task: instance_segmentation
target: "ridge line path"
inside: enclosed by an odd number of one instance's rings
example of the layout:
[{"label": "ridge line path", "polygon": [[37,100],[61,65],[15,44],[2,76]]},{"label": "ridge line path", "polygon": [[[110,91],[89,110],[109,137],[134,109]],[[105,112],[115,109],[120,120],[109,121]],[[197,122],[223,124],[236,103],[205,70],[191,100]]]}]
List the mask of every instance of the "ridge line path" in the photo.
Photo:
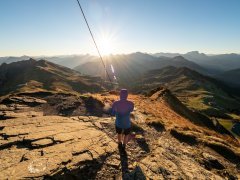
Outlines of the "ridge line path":
[{"label": "ridge line path", "polygon": [[[144,121],[148,117],[137,110],[134,113],[135,120],[132,125],[132,129],[136,134],[136,138],[130,141],[126,148],[127,156],[122,156],[117,149],[109,156],[107,158],[98,172],[95,178],[98,179],[111,179],[109,178],[118,179],[190,179],[194,178],[203,179],[218,179],[223,179],[223,178],[208,171],[197,161],[195,159],[193,153],[195,153],[197,157],[202,151],[180,142],[171,136],[169,132],[165,130],[164,126],[157,124],[148,124]],[[101,130],[107,134],[112,139],[116,142],[117,138],[116,136],[114,118],[102,118],[91,116],[89,116],[89,119],[78,117],[72,117],[72,119],[79,121],[91,122],[96,128]]]},{"label": "ridge line path", "polygon": [[[115,178],[119,179],[124,178],[131,178],[135,176],[135,171],[131,173],[130,171],[136,169],[141,160],[148,156],[150,153],[156,149],[157,142],[154,142],[163,134],[163,129],[158,131],[153,127],[149,126],[145,124],[145,115],[137,111],[135,111],[134,115],[137,120],[132,123],[132,129],[136,134],[136,138],[130,141],[126,147],[127,155],[128,167],[121,167],[122,163],[120,158],[127,158],[125,157],[121,157],[117,148],[112,155],[108,157],[101,170],[101,173],[97,175],[96,179],[105,179],[109,178],[109,174],[115,175]],[[87,122],[91,122],[96,128],[106,133],[111,139],[117,143],[117,138],[115,129],[115,125],[114,118],[108,117],[110,118],[100,118],[92,116],[89,116],[89,120],[84,119],[84,120],[80,117],[72,117],[73,120],[83,121]],[[151,145],[148,143],[151,142]],[[143,179],[144,177],[142,173]]]}]

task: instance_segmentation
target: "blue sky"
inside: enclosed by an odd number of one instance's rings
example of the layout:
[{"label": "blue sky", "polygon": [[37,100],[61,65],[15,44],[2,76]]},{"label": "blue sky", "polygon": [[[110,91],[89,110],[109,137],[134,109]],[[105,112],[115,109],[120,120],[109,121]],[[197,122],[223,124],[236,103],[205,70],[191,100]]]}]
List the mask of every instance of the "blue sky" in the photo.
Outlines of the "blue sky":
[{"label": "blue sky", "polygon": [[[88,20],[101,51],[105,53],[127,53],[139,51],[152,53],[159,52],[176,52],[183,53],[194,50],[198,50],[201,52],[217,54],[218,53],[240,53],[240,0],[80,0]],[[80,54],[96,54],[96,50],[94,46],[77,4],[76,0],[0,0],[0,56],[43,55]]]}]

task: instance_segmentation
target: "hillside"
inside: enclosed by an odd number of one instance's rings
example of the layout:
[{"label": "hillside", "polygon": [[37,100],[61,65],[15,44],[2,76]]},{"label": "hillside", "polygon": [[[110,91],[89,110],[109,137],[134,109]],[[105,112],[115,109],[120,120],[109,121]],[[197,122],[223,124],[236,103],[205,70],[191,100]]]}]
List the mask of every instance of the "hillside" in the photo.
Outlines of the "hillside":
[{"label": "hillside", "polygon": [[[240,146],[236,139],[226,134],[222,134],[203,123],[189,119],[174,110],[170,101],[179,101],[166,90],[156,91],[148,97],[140,95],[130,95],[129,99],[135,103],[135,110],[132,116],[133,130],[136,134],[136,139],[130,142],[127,148],[127,154],[121,154],[117,148],[114,123],[113,119],[106,114],[106,109],[118,96],[111,94],[93,94],[86,96],[82,96],[59,93],[45,94],[34,93],[16,94],[6,98],[1,103],[0,110],[5,113],[5,120],[0,120],[0,151],[1,155],[0,175],[1,179],[7,178],[20,179],[26,178],[81,179],[164,179],[192,179],[196,178],[207,179],[238,179],[240,174],[239,164],[240,158]],[[100,113],[85,111],[90,104],[94,105],[88,110],[98,109]],[[70,114],[62,114],[63,109]],[[45,114],[46,109],[53,110]]]},{"label": "hillside", "polygon": [[231,71],[226,71],[220,74],[216,75],[216,78],[223,81],[229,85],[235,87],[240,87],[240,67],[239,69],[229,70]]},{"label": "hillside", "polygon": [[45,60],[41,60],[37,61],[33,59],[28,59],[30,60],[16,62],[8,64],[2,64],[0,67],[0,94],[2,95],[7,94],[11,92],[39,91],[54,91],[73,92],[77,93],[78,92],[94,92],[103,90],[103,87],[101,87],[101,79],[96,77],[83,76],[77,72],[65,67],[54,64]]},{"label": "hillside", "polygon": [[186,105],[190,108],[206,115],[213,118],[228,119],[239,120],[239,115],[240,103],[236,96],[235,98],[232,93],[233,91],[230,87],[214,79],[200,74],[194,71],[187,68],[178,68],[170,66],[157,70],[153,70],[148,72],[140,79],[133,86],[133,91],[138,92],[149,92],[150,89],[156,88],[160,86],[163,86],[169,89]]}]

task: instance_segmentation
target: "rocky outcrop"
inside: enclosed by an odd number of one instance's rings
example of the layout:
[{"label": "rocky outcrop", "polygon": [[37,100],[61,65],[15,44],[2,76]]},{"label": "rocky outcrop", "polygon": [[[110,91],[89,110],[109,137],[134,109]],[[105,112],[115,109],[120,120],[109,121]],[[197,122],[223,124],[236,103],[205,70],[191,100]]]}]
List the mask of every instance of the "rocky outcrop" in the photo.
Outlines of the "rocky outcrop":
[{"label": "rocky outcrop", "polygon": [[102,116],[105,114],[104,109],[104,104],[100,101],[94,98],[90,95],[81,95],[79,96],[71,94],[63,93],[54,93],[56,94],[45,92],[40,93],[22,93],[10,95],[2,99],[0,106],[0,120],[15,118],[22,117],[33,117],[45,115],[53,115],[70,116],[89,115]]},{"label": "rocky outcrop", "polygon": [[1,154],[0,179],[9,178],[15,179],[44,177],[52,176],[56,177],[60,177],[65,173],[72,171],[76,171],[76,177],[93,177],[95,172],[89,170],[85,172],[83,169],[90,165],[94,167],[101,163],[101,160],[111,155],[116,149],[116,143],[104,133],[96,128],[92,123],[80,121],[89,118],[83,117],[76,120],[68,118],[56,116],[46,116],[42,117],[29,118],[21,119],[21,118],[2,121],[0,122],[1,132],[0,149]]}]

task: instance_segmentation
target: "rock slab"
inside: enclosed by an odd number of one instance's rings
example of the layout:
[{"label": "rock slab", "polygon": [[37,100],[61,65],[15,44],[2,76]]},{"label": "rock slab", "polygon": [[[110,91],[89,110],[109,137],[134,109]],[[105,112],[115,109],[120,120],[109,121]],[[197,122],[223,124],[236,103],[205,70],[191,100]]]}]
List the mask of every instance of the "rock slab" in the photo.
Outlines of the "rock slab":
[{"label": "rock slab", "polygon": [[98,167],[104,157],[105,158],[114,152],[117,146],[115,142],[104,133],[89,123],[82,121],[64,117],[56,116],[43,116],[41,117],[8,119],[10,120],[0,121],[0,126],[2,130],[0,132],[0,157],[1,161],[0,166],[0,179],[10,178],[11,179],[36,178],[41,177],[43,178],[52,176],[58,178],[66,176],[69,171],[74,178],[82,177],[94,177],[94,171],[86,170],[87,167]]}]

